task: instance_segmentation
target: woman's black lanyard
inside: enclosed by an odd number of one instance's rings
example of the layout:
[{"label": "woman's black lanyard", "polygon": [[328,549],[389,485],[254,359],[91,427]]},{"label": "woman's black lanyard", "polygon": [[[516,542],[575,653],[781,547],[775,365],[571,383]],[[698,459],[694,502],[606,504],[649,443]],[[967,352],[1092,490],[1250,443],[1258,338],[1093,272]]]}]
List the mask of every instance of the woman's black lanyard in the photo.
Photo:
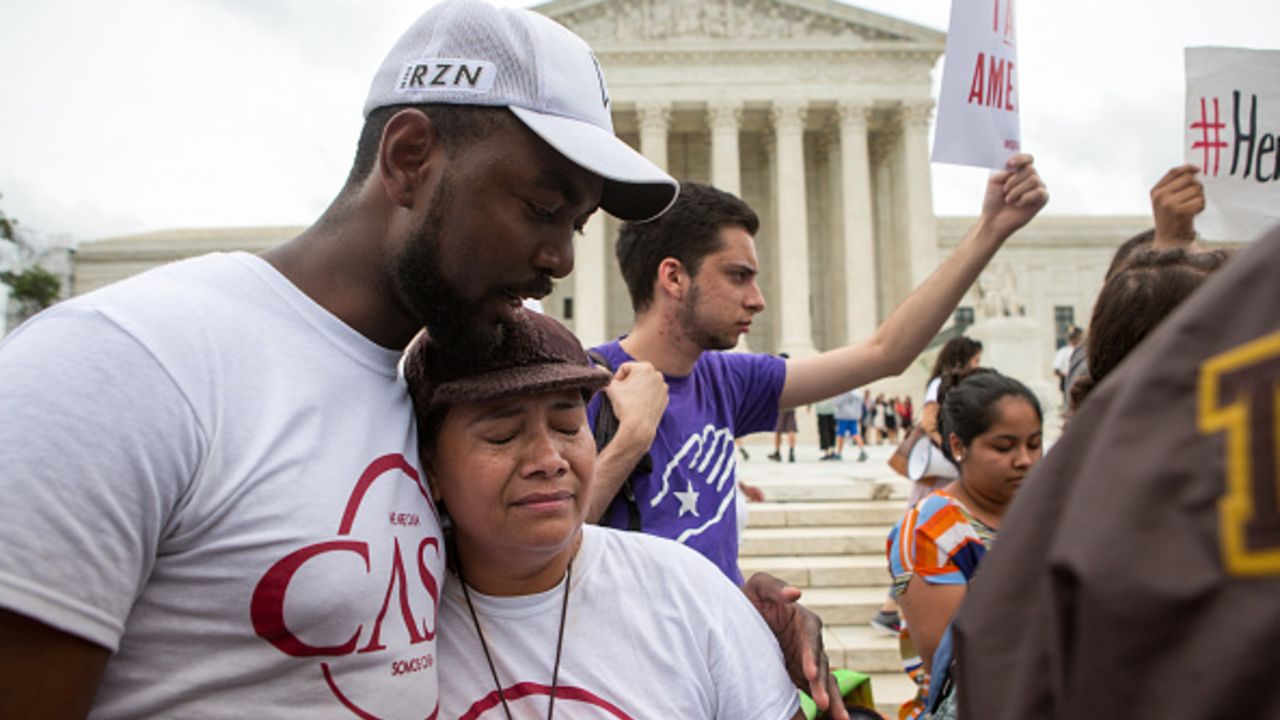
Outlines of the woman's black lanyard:
[{"label": "woman's black lanyard", "polygon": [[[461,571],[461,563],[458,563],[458,575],[466,602],[484,653],[487,663],[507,720],[513,720],[503,689],[496,672],[496,668],[469,594],[468,585]],[[571,579],[572,559],[567,568],[564,582],[565,588],[563,595],[562,605],[551,685],[547,718],[551,720],[553,715],[564,636]]]}]

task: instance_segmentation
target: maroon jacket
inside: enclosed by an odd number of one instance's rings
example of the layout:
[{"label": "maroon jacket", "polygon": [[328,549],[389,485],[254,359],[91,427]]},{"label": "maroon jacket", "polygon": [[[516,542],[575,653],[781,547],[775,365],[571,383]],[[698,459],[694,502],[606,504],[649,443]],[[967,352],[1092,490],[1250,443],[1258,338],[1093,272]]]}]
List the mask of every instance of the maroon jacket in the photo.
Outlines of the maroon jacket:
[{"label": "maroon jacket", "polygon": [[1167,320],[1095,390],[1055,447],[1035,469],[1002,522],[999,539],[970,588],[955,623],[960,720],[1280,717],[1280,447],[1280,226],[1232,259]]}]

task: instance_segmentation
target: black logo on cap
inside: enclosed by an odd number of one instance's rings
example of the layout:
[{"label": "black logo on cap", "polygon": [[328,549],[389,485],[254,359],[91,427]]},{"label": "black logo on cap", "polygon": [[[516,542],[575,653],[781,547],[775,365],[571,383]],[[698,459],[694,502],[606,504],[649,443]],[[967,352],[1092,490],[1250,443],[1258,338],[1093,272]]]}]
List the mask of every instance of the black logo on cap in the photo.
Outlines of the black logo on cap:
[{"label": "black logo on cap", "polygon": [[470,67],[465,64],[437,63],[433,65],[429,63],[415,64],[407,69],[401,84],[401,88],[420,88],[428,86],[440,87],[465,84],[474,88],[480,82],[484,67]]},{"label": "black logo on cap", "polygon": [[608,96],[607,90],[601,67],[596,57],[591,52],[591,58],[597,74],[601,94],[602,104],[605,109],[609,109],[610,100]]},{"label": "black logo on cap", "polygon": [[492,89],[496,76],[496,66],[490,61],[453,58],[424,58],[405,64],[395,91],[401,93],[462,92],[473,93],[486,93]]}]

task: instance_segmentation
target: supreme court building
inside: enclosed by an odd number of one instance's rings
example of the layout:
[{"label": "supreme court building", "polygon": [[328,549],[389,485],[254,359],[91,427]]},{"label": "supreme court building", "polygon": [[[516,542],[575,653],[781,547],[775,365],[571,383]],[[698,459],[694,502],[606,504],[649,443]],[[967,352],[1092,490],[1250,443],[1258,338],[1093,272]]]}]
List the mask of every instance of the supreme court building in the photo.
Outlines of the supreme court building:
[{"label": "supreme court building", "polygon": [[[763,223],[756,239],[767,309],[757,318],[746,341],[751,350],[805,355],[867,336],[958,242],[973,218],[935,218],[932,207],[928,132],[934,108],[930,74],[944,49],[944,33],[830,0],[555,0],[535,8],[582,35],[596,52],[608,81],[614,124],[619,136],[678,179],[705,182],[740,195],[758,211]],[[1044,371],[1067,323],[1086,324],[1112,250],[1124,239],[1151,223],[1147,217],[1091,218],[1040,216],[1007,244],[962,305],[958,320],[972,319],[994,287],[1040,328]],[[633,320],[629,299],[612,253],[618,222],[597,212],[575,243],[576,268],[543,303],[589,346],[626,331]],[[161,262],[213,249],[260,250],[299,232],[300,227],[168,231],[84,244],[78,252],[75,292],[82,292]]]}]

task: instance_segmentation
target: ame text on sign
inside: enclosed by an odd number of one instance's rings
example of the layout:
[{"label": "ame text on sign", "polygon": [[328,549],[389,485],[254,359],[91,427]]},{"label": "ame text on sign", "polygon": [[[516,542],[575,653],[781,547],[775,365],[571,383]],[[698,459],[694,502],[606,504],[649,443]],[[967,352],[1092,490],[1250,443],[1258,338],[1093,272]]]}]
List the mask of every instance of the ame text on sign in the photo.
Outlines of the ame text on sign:
[{"label": "ame text on sign", "polygon": [[1019,83],[1014,0],[953,0],[932,160],[939,162],[1002,169],[1009,158],[1021,150],[1019,114]]}]

